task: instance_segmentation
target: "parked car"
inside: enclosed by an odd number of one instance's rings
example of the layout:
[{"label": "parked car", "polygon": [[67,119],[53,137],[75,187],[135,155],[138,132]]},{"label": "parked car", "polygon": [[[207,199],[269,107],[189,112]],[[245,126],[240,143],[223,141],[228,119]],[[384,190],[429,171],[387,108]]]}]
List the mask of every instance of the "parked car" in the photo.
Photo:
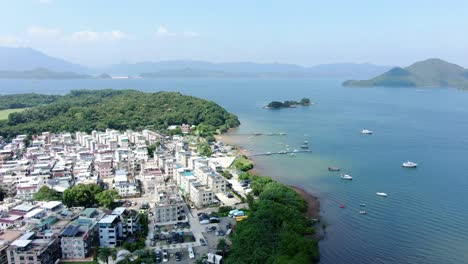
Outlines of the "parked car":
[{"label": "parked car", "polygon": [[232,193],[228,193],[227,196],[229,198],[234,198],[234,195]]},{"label": "parked car", "polygon": [[156,241],[154,240],[151,241],[151,246],[154,246],[152,247],[156,246]]},{"label": "parked car", "polygon": [[162,254],[160,250],[156,250],[155,255],[156,264],[157,263],[161,263],[162,259]]},{"label": "parked car", "polygon": [[201,246],[206,246],[207,245],[205,240],[202,238],[199,239]]},{"label": "parked car", "polygon": [[168,262],[169,260],[169,255],[167,250],[165,248],[162,252],[163,262]]},{"label": "parked car", "polygon": [[209,224],[210,222],[210,220],[209,219],[205,219],[205,220],[200,221],[200,224],[205,225],[205,224]]},{"label": "parked car", "polygon": [[210,223],[219,223],[220,221],[221,220],[217,217],[211,217],[210,219]]},{"label": "parked car", "polygon": [[182,256],[181,252],[176,252],[175,255],[175,260],[177,261],[181,261],[182,260]]}]

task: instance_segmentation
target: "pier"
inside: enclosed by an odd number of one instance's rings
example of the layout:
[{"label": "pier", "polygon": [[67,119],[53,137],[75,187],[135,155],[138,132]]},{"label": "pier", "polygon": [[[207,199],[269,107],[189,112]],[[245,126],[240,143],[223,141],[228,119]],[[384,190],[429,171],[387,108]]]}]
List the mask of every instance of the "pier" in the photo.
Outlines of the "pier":
[{"label": "pier", "polygon": [[259,153],[255,154],[247,155],[247,157],[264,156],[277,155],[284,155],[293,153],[297,154],[300,153],[304,153],[313,152],[310,150],[298,150],[294,151],[281,151],[275,152]]}]

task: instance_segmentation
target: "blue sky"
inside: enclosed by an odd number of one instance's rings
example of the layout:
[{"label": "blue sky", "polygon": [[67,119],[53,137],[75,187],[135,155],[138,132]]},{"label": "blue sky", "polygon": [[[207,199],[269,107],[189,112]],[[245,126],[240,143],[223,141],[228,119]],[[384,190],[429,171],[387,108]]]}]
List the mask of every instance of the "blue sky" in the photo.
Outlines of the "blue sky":
[{"label": "blue sky", "polygon": [[90,66],[104,65],[113,63],[178,59],[206,60],[216,62],[234,61],[279,62],[307,65],[342,62],[368,62],[385,65],[406,65],[418,60],[437,57],[468,67],[468,1],[372,0],[287,1],[263,0],[195,0],[191,1],[175,0],[158,1],[90,0],[0,0],[0,46],[28,46],[42,51],[48,54]]}]

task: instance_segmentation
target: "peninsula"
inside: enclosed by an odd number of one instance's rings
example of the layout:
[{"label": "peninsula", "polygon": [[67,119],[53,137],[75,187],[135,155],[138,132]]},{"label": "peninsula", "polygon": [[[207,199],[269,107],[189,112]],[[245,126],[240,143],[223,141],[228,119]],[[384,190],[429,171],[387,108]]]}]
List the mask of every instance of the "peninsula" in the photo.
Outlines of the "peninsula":
[{"label": "peninsula", "polygon": [[298,106],[308,106],[313,104],[310,100],[309,98],[304,98],[299,101],[286,101],[282,102],[278,101],[274,101],[270,102],[267,106],[263,107],[266,109],[273,109],[290,108],[294,108]]},{"label": "peninsula", "polygon": [[405,68],[396,67],[380,75],[368,80],[348,80],[343,83],[344,86],[369,87],[381,86],[386,87],[452,87],[462,89],[468,89],[468,70],[458,65],[454,64],[438,59],[429,59],[423,61],[417,62]]}]

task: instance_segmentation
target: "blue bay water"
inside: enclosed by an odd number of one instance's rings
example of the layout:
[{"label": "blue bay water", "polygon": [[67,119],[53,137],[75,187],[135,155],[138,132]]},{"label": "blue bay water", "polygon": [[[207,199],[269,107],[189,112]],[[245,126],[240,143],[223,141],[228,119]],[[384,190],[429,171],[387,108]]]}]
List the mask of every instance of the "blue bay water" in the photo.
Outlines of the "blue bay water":
[{"label": "blue bay water", "polygon": [[[320,244],[322,263],[468,263],[468,92],[451,89],[384,88],[351,88],[341,87],[339,79],[223,79],[194,78],[190,79],[130,80],[55,80],[34,82],[25,80],[0,80],[0,94],[33,92],[63,94],[72,89],[135,89],[147,91],[175,91],[213,100],[239,116],[242,123],[241,127],[232,132],[228,137],[252,153],[271,152],[298,148],[304,140],[308,140],[312,151],[292,157],[287,155],[255,157],[256,166],[260,172],[288,184],[296,185],[320,197],[323,220],[328,224],[326,237]],[[303,97],[309,97],[316,105],[292,109],[266,110],[261,108],[271,100],[295,100]],[[327,172],[327,166],[338,166],[354,177],[352,182],[340,180],[338,173]],[[286,132],[287,136],[250,136],[254,132]],[[416,169],[402,169],[401,163],[409,159],[421,165]],[[359,203],[366,203],[367,215],[359,215]],[[362,135],[358,132],[363,129],[374,130],[374,135]],[[380,191],[388,193],[388,198],[377,197],[375,193]],[[346,209],[339,209],[340,204],[346,205]]]}]

